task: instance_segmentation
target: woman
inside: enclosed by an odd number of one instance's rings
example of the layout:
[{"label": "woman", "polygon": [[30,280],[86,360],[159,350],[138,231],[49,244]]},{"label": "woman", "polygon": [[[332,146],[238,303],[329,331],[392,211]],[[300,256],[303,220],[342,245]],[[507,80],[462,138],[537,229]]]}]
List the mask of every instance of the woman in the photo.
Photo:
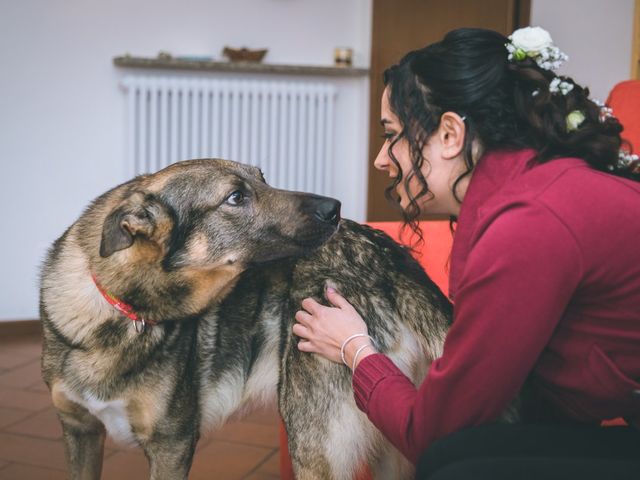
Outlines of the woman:
[{"label": "woman", "polygon": [[[335,290],[326,291],[331,308],[306,298],[292,331],[300,337],[299,350],[318,354],[354,367],[353,384],[356,402],[388,439],[413,462],[420,460],[419,476],[437,471],[436,478],[452,478],[473,471],[473,478],[511,478],[525,471],[539,478],[627,475],[640,454],[640,433],[633,428],[595,428],[603,419],[623,417],[640,428],[640,188],[637,156],[619,154],[621,125],[607,110],[588,98],[588,90],[551,70],[567,57],[554,47],[547,32],[536,27],[516,31],[509,39],[495,32],[478,29],[456,29],[438,43],[410,53],[386,72],[381,121],[387,139],[373,165],[393,178],[387,194],[396,195],[410,225],[421,215],[450,215],[457,223],[451,258],[450,295],[454,303],[454,319],[441,357],[432,364],[425,380],[417,389],[367,337],[367,326],[357,312]],[[526,425],[472,427],[493,423],[524,388],[522,412]]]}]

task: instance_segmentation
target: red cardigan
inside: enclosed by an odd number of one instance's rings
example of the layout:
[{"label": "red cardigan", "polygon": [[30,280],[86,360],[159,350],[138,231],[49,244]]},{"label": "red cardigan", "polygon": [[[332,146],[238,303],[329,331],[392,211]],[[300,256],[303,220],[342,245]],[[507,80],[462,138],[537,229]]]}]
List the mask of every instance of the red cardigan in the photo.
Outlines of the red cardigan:
[{"label": "red cardigan", "polygon": [[640,184],[592,170],[582,159],[556,159],[540,165],[530,162],[533,150],[492,152],[479,159],[462,206],[452,250],[450,292],[455,303],[453,324],[446,339],[443,356],[432,363],[426,379],[418,388],[383,354],[370,355],[359,363],[352,380],[357,404],[396,447],[413,461],[435,440],[462,428],[495,421],[519,392],[528,376],[538,419],[589,422],[621,416],[640,426]]}]

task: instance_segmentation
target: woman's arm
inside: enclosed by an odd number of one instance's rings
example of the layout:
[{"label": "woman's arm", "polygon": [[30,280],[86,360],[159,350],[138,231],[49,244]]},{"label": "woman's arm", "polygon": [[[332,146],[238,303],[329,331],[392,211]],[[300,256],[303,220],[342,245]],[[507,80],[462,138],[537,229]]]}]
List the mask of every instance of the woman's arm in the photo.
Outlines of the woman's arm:
[{"label": "woman's arm", "polygon": [[[542,205],[522,205],[502,213],[478,236],[467,260],[456,296],[453,325],[445,342],[443,356],[432,363],[426,379],[417,389],[388,358],[382,355],[370,355],[361,362],[354,373],[353,383],[357,404],[394,445],[413,461],[436,439],[463,428],[496,420],[515,397],[551,336],[569,301],[582,274],[581,254],[571,233],[562,222]],[[347,322],[355,328],[361,327],[349,310],[323,307],[321,317],[312,319],[318,327],[306,327],[308,350],[323,354],[336,348],[347,331],[346,326],[332,342],[325,339],[318,342],[314,328],[322,328],[322,338],[329,338],[339,329],[338,324]]]}]

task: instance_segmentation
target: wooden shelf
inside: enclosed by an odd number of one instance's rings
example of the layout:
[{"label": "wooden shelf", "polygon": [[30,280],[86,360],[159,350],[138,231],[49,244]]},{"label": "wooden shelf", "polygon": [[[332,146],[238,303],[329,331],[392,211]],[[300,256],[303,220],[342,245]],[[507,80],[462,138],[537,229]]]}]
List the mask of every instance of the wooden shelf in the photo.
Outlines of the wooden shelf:
[{"label": "wooden shelf", "polygon": [[256,73],[294,75],[344,77],[366,77],[369,73],[369,69],[348,67],[318,66],[271,64],[244,62],[223,62],[204,60],[196,60],[177,58],[164,59],[139,57],[126,55],[113,58],[113,62],[117,67],[132,68],[179,70],[215,72]]}]

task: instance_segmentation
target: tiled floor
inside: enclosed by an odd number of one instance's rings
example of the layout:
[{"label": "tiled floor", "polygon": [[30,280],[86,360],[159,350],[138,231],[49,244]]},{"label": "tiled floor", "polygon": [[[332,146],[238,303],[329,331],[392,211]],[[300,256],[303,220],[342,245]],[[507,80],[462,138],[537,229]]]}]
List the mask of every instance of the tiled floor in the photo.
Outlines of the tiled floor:
[{"label": "tiled floor", "polygon": [[[53,409],[48,391],[40,377],[40,337],[36,334],[3,336],[0,332],[0,480],[61,480],[66,478],[66,470],[60,426]],[[280,478],[279,465],[279,417],[273,410],[253,413],[240,421],[232,421],[222,429],[200,440],[189,479],[223,479],[271,480]],[[102,479],[106,480],[137,479],[148,478],[147,462],[141,450],[122,448],[107,439]]]}]

